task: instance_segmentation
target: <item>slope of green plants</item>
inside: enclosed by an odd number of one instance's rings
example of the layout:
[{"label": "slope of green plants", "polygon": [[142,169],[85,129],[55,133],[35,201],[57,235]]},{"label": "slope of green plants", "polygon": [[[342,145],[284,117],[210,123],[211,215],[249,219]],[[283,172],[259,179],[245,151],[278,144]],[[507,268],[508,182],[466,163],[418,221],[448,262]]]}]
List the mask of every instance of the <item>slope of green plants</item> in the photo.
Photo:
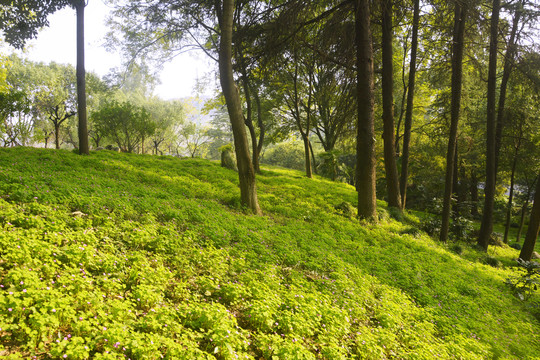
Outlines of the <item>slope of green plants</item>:
[{"label": "slope of green plants", "polygon": [[380,225],[359,224],[347,203],[355,206],[355,188],[317,178],[308,180],[298,172],[266,167],[258,178],[259,199],[265,216],[247,216],[239,205],[237,174],[210,161],[99,152],[83,158],[70,152],[26,148],[0,149],[0,357],[8,359],[341,359],[530,359],[540,356],[540,324],[533,309],[513,297],[504,280],[516,272],[511,265],[518,252],[508,247],[491,250],[490,255],[501,259],[504,266],[497,268],[482,263],[482,255],[467,247],[459,257],[416,229],[413,215],[405,215],[402,223],[394,220],[380,202]]}]

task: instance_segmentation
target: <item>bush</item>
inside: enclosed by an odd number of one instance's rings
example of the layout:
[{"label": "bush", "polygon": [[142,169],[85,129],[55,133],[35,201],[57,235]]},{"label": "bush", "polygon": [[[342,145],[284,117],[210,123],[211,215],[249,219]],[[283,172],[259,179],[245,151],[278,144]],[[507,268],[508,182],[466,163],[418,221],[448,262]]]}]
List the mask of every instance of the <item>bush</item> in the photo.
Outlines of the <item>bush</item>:
[{"label": "bush", "polygon": [[356,217],[357,213],[357,209],[351,204],[348,202],[343,202],[333,207],[336,209],[337,213],[346,217],[351,218]]},{"label": "bush", "polygon": [[450,250],[455,253],[455,254],[460,255],[463,253],[463,249],[462,246],[458,245],[454,245],[450,247]]},{"label": "bush", "polygon": [[441,220],[438,218],[433,218],[423,222],[421,226],[423,231],[425,231],[428,235],[433,236],[438,235],[436,234],[440,233],[441,227]]},{"label": "bush", "polygon": [[488,256],[484,259],[484,263],[493,267],[497,268],[501,266],[501,262],[496,258],[494,257]]},{"label": "bush", "polygon": [[540,284],[540,263],[532,261],[526,261],[518,258],[517,262],[522,271],[522,275],[512,278],[508,278],[506,282],[512,289],[515,295],[522,300],[528,300],[534,292],[537,291]]},{"label": "bush", "polygon": [[518,243],[513,243],[509,244],[510,247],[517,250],[521,250],[522,249],[522,245]]},{"label": "bush", "polygon": [[473,222],[466,218],[460,216],[453,220],[450,226],[450,232],[455,239],[466,240],[470,239],[474,231]]}]

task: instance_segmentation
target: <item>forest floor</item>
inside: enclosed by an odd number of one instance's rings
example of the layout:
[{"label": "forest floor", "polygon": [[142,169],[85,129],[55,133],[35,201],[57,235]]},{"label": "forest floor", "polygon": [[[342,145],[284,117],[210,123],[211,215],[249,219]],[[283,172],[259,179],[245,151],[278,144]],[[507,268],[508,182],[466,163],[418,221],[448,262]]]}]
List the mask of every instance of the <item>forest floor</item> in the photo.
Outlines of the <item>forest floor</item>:
[{"label": "forest floor", "polygon": [[540,313],[538,292],[527,301],[520,301],[504,281],[520,274],[515,262],[519,251],[507,246],[491,247],[487,254],[466,243],[441,244],[420,231],[420,219],[411,213],[399,215],[378,201],[380,220],[376,226],[359,222],[344,203],[356,206],[355,188],[320,178],[308,179],[295,171],[266,167],[257,178],[258,195],[264,216],[247,215],[240,206],[237,174],[210,161],[115,153],[102,150],[83,157],[67,151],[24,148],[0,149],[0,358],[13,359],[307,359],[540,359]]}]

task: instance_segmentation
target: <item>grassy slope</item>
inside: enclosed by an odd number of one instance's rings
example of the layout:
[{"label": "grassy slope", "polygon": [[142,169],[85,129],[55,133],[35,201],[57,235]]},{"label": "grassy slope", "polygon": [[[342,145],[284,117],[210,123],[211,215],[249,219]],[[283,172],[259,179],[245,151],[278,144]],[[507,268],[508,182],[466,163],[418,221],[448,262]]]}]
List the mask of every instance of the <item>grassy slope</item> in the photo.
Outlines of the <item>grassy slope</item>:
[{"label": "grassy slope", "polygon": [[346,201],[354,204],[356,199],[354,188],[320,179],[305,179],[300,173],[274,168],[265,170],[258,178],[259,198],[265,217],[245,216],[238,207],[237,174],[210,162],[101,152],[83,158],[69,152],[19,148],[0,151],[0,347],[0,358],[62,358],[153,359],[161,357],[185,359],[274,359],[402,358],[407,359],[455,358],[472,359],[505,358],[525,359],[540,355],[540,325],[524,304],[515,299],[503,282],[513,271],[510,266],[518,251],[508,248],[490,249],[490,254],[500,259],[506,267],[495,269],[481,263],[482,254],[466,247],[462,257],[453,254],[411,226],[388,219],[377,226],[365,226],[336,212],[334,206]]}]

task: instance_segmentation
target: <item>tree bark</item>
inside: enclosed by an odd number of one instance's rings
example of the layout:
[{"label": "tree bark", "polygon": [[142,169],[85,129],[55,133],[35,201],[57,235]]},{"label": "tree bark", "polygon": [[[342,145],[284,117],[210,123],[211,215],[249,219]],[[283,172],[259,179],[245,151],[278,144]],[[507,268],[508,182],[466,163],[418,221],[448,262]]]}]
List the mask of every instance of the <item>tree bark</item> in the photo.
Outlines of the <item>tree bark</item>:
[{"label": "tree bark", "polygon": [[237,161],[242,204],[248,208],[255,214],[260,215],[261,211],[258,202],[256,187],[255,173],[249,152],[249,146],[247,136],[245,129],[241,105],[239,93],[234,81],[232,63],[232,39],[234,8],[235,4],[234,0],[223,0],[223,7],[216,6],[216,11],[218,15],[221,33],[219,53],[219,61],[220,81],[223,93],[225,98],[232,127]]},{"label": "tree bark", "polygon": [[495,138],[495,172],[497,173],[500,149],[502,141],[502,133],[504,125],[504,117],[505,103],[508,83],[513,66],[514,58],[516,51],[516,36],[521,15],[521,9],[518,7],[514,15],[510,38],[508,42],[507,49],[504,61],[503,74],[501,82],[497,114]]},{"label": "tree bark", "polygon": [[522,232],[524,225],[526,213],[528,209],[529,200],[531,195],[532,189],[535,185],[534,185],[536,181],[539,181],[540,177],[536,177],[531,186],[528,187],[527,192],[524,203],[523,202],[522,208],[520,222],[516,238],[516,242],[519,242],[521,237]]},{"label": "tree bark", "polygon": [[519,145],[515,147],[515,151],[513,160],[512,164],[511,175],[510,190],[507,207],[506,211],[505,228],[504,236],[503,241],[504,243],[508,243],[508,236],[511,220],[511,216],[513,200],[514,186],[515,179],[515,175]]},{"label": "tree bark", "polygon": [[259,161],[259,155],[257,139],[256,132],[254,126],[252,117],[253,117],[251,94],[251,90],[249,84],[248,76],[244,59],[241,50],[240,52],[241,60],[241,64],[242,86],[243,86],[246,103],[246,115],[244,120],[245,124],[248,128],[250,134],[252,146],[252,161],[255,172],[260,172]]},{"label": "tree bark", "polygon": [[[459,176],[458,171],[459,165],[458,148],[458,144],[456,143],[454,155],[454,164],[453,175],[452,186],[453,192],[452,197],[457,200],[458,198]],[[457,201],[452,204],[452,211],[451,215],[452,219],[456,219],[459,215],[459,205]]]},{"label": "tree bark", "polygon": [[394,113],[393,82],[393,38],[392,19],[393,13],[392,0],[384,0],[382,6],[383,6],[382,25],[382,90],[383,112],[383,130],[384,152],[384,158],[386,177],[386,183],[389,206],[401,209],[401,202],[398,175],[395,154]]},{"label": "tree bark", "polygon": [[519,242],[521,237],[522,231],[523,230],[526,213],[528,208],[529,200],[528,201],[530,194],[529,192],[527,198],[524,202],[522,206],[521,211],[520,222],[518,230],[516,237],[516,242]]},{"label": "tree bark", "polygon": [[486,181],[484,191],[485,195],[482,221],[478,240],[477,244],[487,251],[493,227],[493,217],[496,179],[496,98],[497,76],[497,59],[498,29],[500,5],[500,0],[493,0],[490,37],[490,45],[487,98],[487,119],[486,154]]},{"label": "tree bark", "polygon": [[257,158],[253,160],[254,166],[256,172],[260,173],[260,156],[262,149],[264,141],[265,135],[265,126],[263,120],[261,103],[259,95],[257,89],[253,89],[253,93],[257,107],[257,122],[259,129],[259,138],[257,146]]},{"label": "tree bark", "polygon": [[370,17],[369,0],[357,0],[355,11],[356,52],[357,56],[357,112],[358,116],[357,133],[357,162],[356,171],[357,181],[356,186],[358,193],[358,218],[377,222],[376,199],[376,170],[375,147],[374,118],[374,99],[373,56],[372,41],[370,25]]},{"label": "tree bark", "polygon": [[536,185],[534,201],[530,216],[529,224],[523,246],[520,253],[519,258],[524,259],[522,260],[530,261],[535,247],[536,240],[538,236],[540,228],[540,175]]},{"label": "tree bark", "polygon": [[60,124],[56,124],[55,122],[54,126],[55,136],[55,145],[56,149],[60,149],[59,134],[59,132]]},{"label": "tree bark", "polygon": [[478,180],[475,172],[471,171],[470,193],[471,201],[471,216],[476,217],[479,215],[478,212]]},{"label": "tree bark", "polygon": [[457,139],[457,132],[460,114],[460,109],[462,85],[462,70],[464,42],[465,24],[467,10],[466,3],[462,4],[456,0],[455,5],[455,18],[452,55],[451,108],[451,119],[449,139],[447,151],[447,157],[445,183],[445,189],[443,201],[443,211],[442,215],[440,239],[442,242],[446,242],[448,238],[451,205],[452,191],[453,172],[455,164],[455,150]]},{"label": "tree bark", "polygon": [[419,0],[414,0],[413,22],[412,35],[411,51],[409,75],[408,84],[407,103],[405,116],[403,140],[403,145],[401,165],[400,191],[402,204],[402,208],[406,208],[406,199],[408,176],[409,154],[409,150],[412,127],[412,119],[414,100],[416,66],[418,42],[419,14]]},{"label": "tree bark", "polygon": [[85,0],[78,0],[75,4],[77,23],[77,61],[76,68],[77,88],[78,110],[78,116],[79,122],[78,126],[79,146],[79,154],[84,155],[89,155],[89,144],[88,135],[87,116],[86,94],[85,79],[85,67],[84,62],[85,58],[84,47],[85,47],[84,40],[84,18]]}]

